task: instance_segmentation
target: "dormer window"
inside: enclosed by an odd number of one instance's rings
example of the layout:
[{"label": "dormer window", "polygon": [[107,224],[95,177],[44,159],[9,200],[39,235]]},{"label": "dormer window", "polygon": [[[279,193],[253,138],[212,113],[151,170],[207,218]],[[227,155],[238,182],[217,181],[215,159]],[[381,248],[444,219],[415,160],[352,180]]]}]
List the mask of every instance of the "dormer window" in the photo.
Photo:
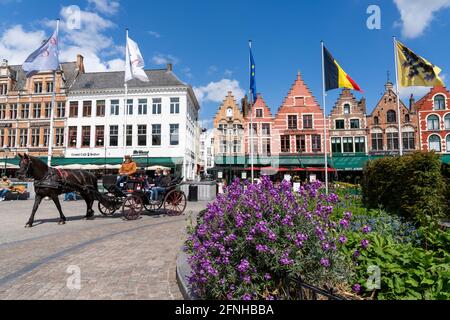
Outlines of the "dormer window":
[{"label": "dormer window", "polygon": [[344,110],[344,114],[350,114],[351,112],[351,108],[349,104],[345,104],[343,108]]},{"label": "dormer window", "polygon": [[8,92],[8,85],[6,84],[1,84],[0,87],[0,95],[6,95]]},{"label": "dormer window", "polygon": [[233,110],[231,107],[227,109],[226,114],[227,118],[231,118],[229,119],[233,118]]},{"label": "dormer window", "polygon": [[434,99],[434,110],[445,110],[446,106],[445,100],[446,100],[444,96],[442,95],[436,95]]},{"label": "dormer window", "polygon": [[375,125],[379,125],[379,118],[380,117],[376,116],[374,118],[374,123]]},{"label": "dormer window", "polygon": [[387,113],[387,123],[396,123],[397,121],[396,116],[396,112],[392,110],[389,110]]},{"label": "dormer window", "polygon": [[261,109],[256,109],[256,118],[262,118],[263,116],[263,110]]}]

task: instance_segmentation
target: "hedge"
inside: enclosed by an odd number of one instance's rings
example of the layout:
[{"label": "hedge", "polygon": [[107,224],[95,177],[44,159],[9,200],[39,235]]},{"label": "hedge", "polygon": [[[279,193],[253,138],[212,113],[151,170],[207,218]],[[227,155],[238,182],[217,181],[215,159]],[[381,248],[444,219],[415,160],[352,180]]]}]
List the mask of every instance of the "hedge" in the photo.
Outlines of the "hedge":
[{"label": "hedge", "polygon": [[362,188],[363,201],[366,206],[370,208],[377,208],[381,207],[389,212],[396,213],[409,219],[418,222],[422,225],[427,226],[437,221],[446,215],[448,215],[449,209],[447,201],[448,197],[447,182],[439,155],[433,152],[429,153],[425,152],[416,152],[409,155],[378,159],[368,162],[365,167]]}]

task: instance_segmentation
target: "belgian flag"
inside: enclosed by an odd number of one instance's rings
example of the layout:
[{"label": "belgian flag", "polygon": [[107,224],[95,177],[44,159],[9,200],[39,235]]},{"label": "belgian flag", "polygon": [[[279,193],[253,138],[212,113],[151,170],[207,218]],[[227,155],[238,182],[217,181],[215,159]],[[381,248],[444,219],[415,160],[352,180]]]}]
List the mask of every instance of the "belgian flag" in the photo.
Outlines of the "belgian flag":
[{"label": "belgian flag", "polygon": [[328,91],[339,88],[346,88],[362,92],[361,88],[357,84],[340,66],[327,49],[323,47],[324,66],[325,78],[325,85],[326,91]]}]

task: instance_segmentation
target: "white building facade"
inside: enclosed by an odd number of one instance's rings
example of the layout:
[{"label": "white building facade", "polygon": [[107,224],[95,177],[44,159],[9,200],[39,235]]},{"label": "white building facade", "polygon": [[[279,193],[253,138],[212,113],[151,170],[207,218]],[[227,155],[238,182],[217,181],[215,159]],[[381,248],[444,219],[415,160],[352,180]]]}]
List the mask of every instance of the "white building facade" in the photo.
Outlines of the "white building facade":
[{"label": "white building facade", "polygon": [[129,82],[126,96],[123,82],[124,72],[85,73],[76,80],[69,93],[67,105],[66,158],[89,158],[90,162],[114,164],[121,162],[124,156],[129,155],[134,157],[140,167],[157,165],[170,166],[187,180],[193,180],[196,174],[199,142],[197,136],[199,105],[191,86],[181,82],[172,71],[172,66],[168,65],[167,69],[146,71],[150,81],[144,82],[133,80]]},{"label": "white building facade", "polygon": [[200,148],[201,168],[202,166],[204,172],[206,173],[215,166],[214,159],[214,132],[213,128],[208,130],[203,130],[201,135],[200,138]]}]

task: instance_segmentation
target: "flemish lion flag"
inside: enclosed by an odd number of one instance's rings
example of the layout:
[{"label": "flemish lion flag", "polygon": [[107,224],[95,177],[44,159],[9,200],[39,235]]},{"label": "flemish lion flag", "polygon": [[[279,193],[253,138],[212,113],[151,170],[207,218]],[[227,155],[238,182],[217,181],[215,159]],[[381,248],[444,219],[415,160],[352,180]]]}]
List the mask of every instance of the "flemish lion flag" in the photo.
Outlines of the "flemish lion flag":
[{"label": "flemish lion flag", "polygon": [[362,92],[361,88],[358,85],[340,66],[327,49],[323,46],[324,54],[325,83],[326,91],[328,91],[339,88],[346,88]]},{"label": "flemish lion flag", "polygon": [[417,55],[412,51],[397,40],[396,47],[397,45],[398,69],[398,74],[401,87],[422,86],[428,87],[437,86],[445,86],[442,80],[439,76],[441,69],[429,62],[425,59]]}]

